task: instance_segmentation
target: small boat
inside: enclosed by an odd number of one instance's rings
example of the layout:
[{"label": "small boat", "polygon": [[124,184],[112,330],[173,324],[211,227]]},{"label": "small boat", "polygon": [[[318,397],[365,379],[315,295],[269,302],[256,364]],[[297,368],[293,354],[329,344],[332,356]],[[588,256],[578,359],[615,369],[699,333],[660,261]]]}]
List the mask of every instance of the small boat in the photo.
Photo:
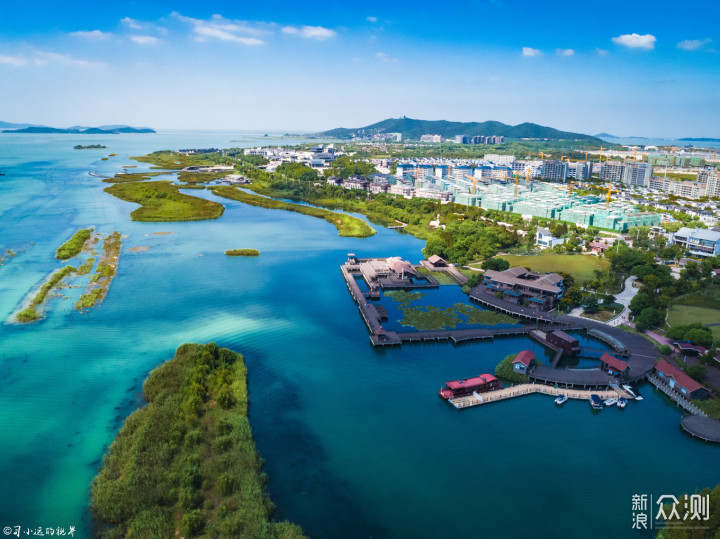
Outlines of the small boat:
[{"label": "small boat", "polygon": [[590,403],[593,409],[599,410],[603,408],[603,402],[601,398],[596,394],[592,394],[590,399]]},{"label": "small boat", "polygon": [[627,399],[623,397],[622,397],[618,399],[617,403],[617,407],[622,409],[625,408],[625,407],[627,403]]},{"label": "small boat", "polygon": [[568,399],[567,395],[560,395],[554,401],[556,405],[561,405],[565,403]]},{"label": "small boat", "polygon": [[631,398],[635,399],[638,397],[630,385],[623,385],[622,387],[631,397]]},{"label": "small boat", "polygon": [[639,395],[635,397],[635,400],[638,401],[642,401],[643,399],[643,397]]},{"label": "small boat", "polygon": [[604,401],[604,405],[610,407],[608,406],[613,406],[617,404],[618,400],[617,398],[609,398]]}]

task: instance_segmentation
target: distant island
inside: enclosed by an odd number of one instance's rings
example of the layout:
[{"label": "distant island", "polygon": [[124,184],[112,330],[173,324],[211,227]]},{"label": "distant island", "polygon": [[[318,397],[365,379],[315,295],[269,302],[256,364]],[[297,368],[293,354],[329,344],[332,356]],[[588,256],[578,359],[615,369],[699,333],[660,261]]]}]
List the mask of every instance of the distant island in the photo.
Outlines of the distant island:
[{"label": "distant island", "polygon": [[677,140],[683,141],[698,142],[720,142],[720,139],[716,138],[681,138]]},{"label": "distant island", "polygon": [[3,129],[0,133],[16,133],[39,134],[117,134],[140,133],[156,133],[155,129],[144,127],[137,128],[125,125],[107,125],[96,127],[78,126],[74,126],[67,128],[59,128],[22,124],[10,124],[6,122],[0,122],[0,128],[7,127],[23,126],[15,129]]},{"label": "distant island", "polygon": [[107,146],[96,144],[92,144],[94,145],[76,145],[73,147],[75,150],[90,149],[107,149]]},{"label": "distant island", "polygon": [[501,136],[517,139],[582,140],[601,142],[599,138],[590,135],[563,131],[531,123],[524,123],[513,126],[496,121],[474,122],[454,122],[442,120],[436,121],[420,120],[403,117],[395,119],[388,119],[361,128],[338,128],[318,133],[314,136],[330,138],[347,139],[358,137],[366,137],[382,133],[400,133],[403,139],[419,140],[422,135],[431,134],[439,135],[445,138],[452,138],[459,135],[476,136]]}]

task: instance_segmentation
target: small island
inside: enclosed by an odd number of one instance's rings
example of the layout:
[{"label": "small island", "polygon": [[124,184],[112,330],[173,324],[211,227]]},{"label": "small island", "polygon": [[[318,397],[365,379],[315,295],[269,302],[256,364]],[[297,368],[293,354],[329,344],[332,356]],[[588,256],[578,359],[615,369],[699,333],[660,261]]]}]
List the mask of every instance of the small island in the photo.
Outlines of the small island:
[{"label": "small island", "polygon": [[259,250],[254,249],[243,248],[245,249],[234,249],[225,251],[225,255],[230,256],[246,256],[255,257],[260,255]]},{"label": "small island", "polygon": [[268,497],[262,461],[256,450],[248,417],[247,373],[242,354],[211,344],[184,344],[177,349],[175,357],[152,371],[142,387],[147,404],[126,419],[103,461],[103,466],[93,482],[91,492],[91,509],[101,526],[97,533],[101,537],[239,537],[296,539],[303,537],[302,530],[294,524],[270,520],[275,507]]},{"label": "small island", "polygon": [[91,149],[107,149],[108,147],[103,145],[95,144],[92,145],[75,145],[73,148],[76,150]]},{"label": "small island", "polygon": [[61,260],[66,260],[79,254],[92,235],[93,228],[79,230],[66,242],[57,249],[55,257]]}]

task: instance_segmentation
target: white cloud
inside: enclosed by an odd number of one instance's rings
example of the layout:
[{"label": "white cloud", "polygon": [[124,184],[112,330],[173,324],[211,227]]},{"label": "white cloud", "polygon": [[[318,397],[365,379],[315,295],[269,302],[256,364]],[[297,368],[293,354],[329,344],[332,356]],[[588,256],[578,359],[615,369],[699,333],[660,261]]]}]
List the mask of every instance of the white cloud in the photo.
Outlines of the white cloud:
[{"label": "white cloud", "polygon": [[106,64],[102,62],[96,62],[73,58],[72,56],[60,53],[36,51],[34,54],[35,55],[33,60],[36,65],[41,66],[49,64],[57,64],[71,67],[86,68],[95,68],[106,67]]},{"label": "white cloud", "polygon": [[630,48],[637,48],[645,50],[650,50],[654,49],[656,41],[656,37],[650,34],[640,35],[636,33],[631,34],[627,34],[616,37],[612,37],[612,41],[616,44]]},{"label": "white cloud", "polygon": [[705,45],[711,42],[713,40],[706,38],[701,40],[697,39],[693,40],[687,40],[681,41],[677,43],[677,48],[688,51],[694,51],[699,49]]},{"label": "white cloud", "polygon": [[377,52],[375,55],[376,58],[384,62],[394,63],[398,63],[398,59],[389,57],[385,53],[381,52]]},{"label": "white cloud", "polygon": [[159,42],[158,38],[152,36],[142,35],[134,35],[129,38],[136,43],[143,45],[151,45],[155,44]]},{"label": "white cloud", "polygon": [[136,20],[129,17],[124,17],[126,18],[121,19],[121,22],[125,24],[132,29],[138,30],[143,28],[139,21]]},{"label": "white cloud", "polygon": [[543,53],[540,50],[529,47],[523,47],[522,50],[522,55],[526,57],[534,57],[539,56]]},{"label": "white cloud", "polygon": [[378,17],[373,16],[369,16],[365,19],[368,21],[374,23],[378,21]]},{"label": "white cloud", "polygon": [[608,55],[608,51],[604,49],[598,48],[596,48],[595,51],[598,56],[606,56]]},{"label": "white cloud", "polygon": [[573,56],[576,52],[572,49],[556,49],[556,54],[560,56],[567,56],[565,57]]},{"label": "white cloud", "polygon": [[266,42],[256,37],[248,37],[248,35],[260,35],[268,33],[267,30],[236,21],[231,21],[219,15],[213,15],[210,20],[203,20],[183,16],[175,11],[172,15],[184,22],[191,24],[197,41],[204,41],[210,38],[224,41],[235,42],[247,45],[261,45]]},{"label": "white cloud", "polygon": [[18,56],[0,55],[0,64],[9,65],[17,67],[24,66],[28,64],[28,60],[22,56]]},{"label": "white cloud", "polygon": [[334,30],[318,26],[305,26],[299,27],[287,26],[282,28],[282,32],[289,34],[296,35],[304,38],[320,40],[325,40],[336,36],[337,34]]},{"label": "white cloud", "polygon": [[106,39],[112,36],[112,34],[107,32],[103,32],[99,30],[93,30],[91,31],[78,31],[70,33],[71,36],[84,38],[88,39],[99,40]]}]

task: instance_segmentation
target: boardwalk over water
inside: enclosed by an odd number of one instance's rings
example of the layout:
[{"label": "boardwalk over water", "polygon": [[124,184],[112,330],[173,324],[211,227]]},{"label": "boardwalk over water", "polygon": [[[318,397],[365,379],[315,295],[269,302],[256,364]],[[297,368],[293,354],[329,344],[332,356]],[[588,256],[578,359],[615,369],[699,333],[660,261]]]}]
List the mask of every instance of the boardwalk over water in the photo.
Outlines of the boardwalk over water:
[{"label": "boardwalk over water", "polygon": [[520,384],[514,386],[492,391],[485,392],[464,397],[460,397],[448,400],[452,405],[459,409],[481,405],[526,395],[538,393],[553,396],[565,395],[570,399],[590,400],[590,395],[595,394],[604,400],[612,398],[629,397],[624,391],[618,388],[607,389],[600,391],[557,388],[541,384]]},{"label": "boardwalk over water", "polygon": [[715,420],[705,417],[692,415],[683,417],[681,421],[681,426],[685,431],[693,436],[708,442],[716,443],[720,443],[720,421]]}]

